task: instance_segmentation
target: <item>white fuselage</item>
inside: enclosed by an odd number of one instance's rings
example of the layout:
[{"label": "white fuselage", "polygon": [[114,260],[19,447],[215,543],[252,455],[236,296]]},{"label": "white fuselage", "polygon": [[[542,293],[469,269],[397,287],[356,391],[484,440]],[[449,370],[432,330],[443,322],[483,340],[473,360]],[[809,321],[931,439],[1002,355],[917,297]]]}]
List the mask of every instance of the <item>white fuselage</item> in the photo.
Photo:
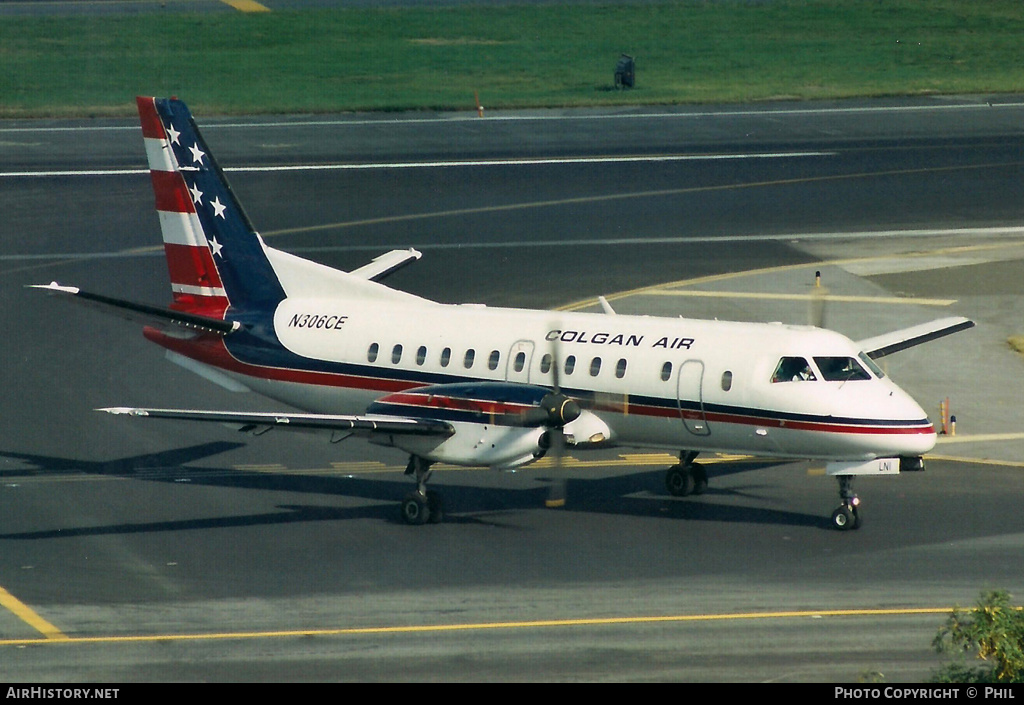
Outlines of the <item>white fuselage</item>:
[{"label": "white fuselage", "polygon": [[933,447],[936,436],[921,407],[887,377],[830,381],[771,381],[781,357],[856,357],[860,352],[852,341],[834,332],[810,327],[639,316],[494,308],[472,305],[442,305],[410,296],[392,300],[326,297],[291,297],[282,301],[274,316],[275,331],[283,347],[302,361],[299,372],[269,365],[228,365],[226,371],[252,390],[309,411],[324,413],[360,413],[380,395],[424,385],[471,381],[511,382],[560,387],[597,413],[612,431],[610,441],[623,446],[748,453],[769,456],[850,460],[923,454]]}]

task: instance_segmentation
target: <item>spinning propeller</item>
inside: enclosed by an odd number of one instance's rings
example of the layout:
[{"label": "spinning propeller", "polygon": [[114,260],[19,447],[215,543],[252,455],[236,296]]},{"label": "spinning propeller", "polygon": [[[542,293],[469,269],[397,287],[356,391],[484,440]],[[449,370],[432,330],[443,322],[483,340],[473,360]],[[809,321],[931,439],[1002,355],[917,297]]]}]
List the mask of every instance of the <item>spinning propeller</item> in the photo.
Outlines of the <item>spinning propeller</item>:
[{"label": "spinning propeller", "polygon": [[582,412],[579,404],[561,391],[560,378],[563,362],[557,338],[551,347],[552,365],[552,389],[542,400],[538,410],[546,413],[548,430],[543,438],[547,441],[548,450],[554,461],[553,476],[550,481],[548,498],[545,503],[550,509],[565,506],[567,480],[563,471],[567,441],[564,426],[578,418]]},{"label": "spinning propeller", "polygon": [[829,294],[828,289],[820,285],[820,271],[816,275],[815,287],[812,291],[809,306],[809,324],[821,328],[826,328],[826,313],[828,296]]}]

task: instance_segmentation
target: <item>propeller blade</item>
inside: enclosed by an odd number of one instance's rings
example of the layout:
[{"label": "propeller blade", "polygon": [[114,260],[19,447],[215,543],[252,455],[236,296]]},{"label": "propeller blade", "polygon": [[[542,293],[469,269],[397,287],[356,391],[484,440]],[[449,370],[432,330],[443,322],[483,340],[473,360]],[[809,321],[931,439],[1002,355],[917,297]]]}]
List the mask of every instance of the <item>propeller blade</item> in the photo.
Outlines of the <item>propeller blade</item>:
[{"label": "propeller blade", "polygon": [[560,508],[566,506],[566,490],[567,480],[564,473],[564,463],[566,444],[564,433],[559,429],[552,428],[547,432],[550,444],[549,454],[553,457],[555,462],[551,472],[552,476],[549,480],[549,489],[548,496],[544,505],[549,508]]},{"label": "propeller blade", "polygon": [[552,357],[552,388],[555,395],[560,394],[560,379],[561,367],[563,362],[560,352],[559,340],[556,338],[552,343],[551,353]]},{"label": "propeller blade", "polygon": [[828,295],[828,290],[823,287],[815,287],[812,292],[809,307],[809,324],[821,328],[826,328],[826,315]]},{"label": "propeller blade", "polygon": [[[579,417],[582,413],[579,404],[561,392],[560,377],[564,362],[561,354],[559,338],[554,339],[551,346],[552,366],[552,392],[544,397],[541,404],[546,416],[545,422],[549,428],[546,434],[549,444],[548,454],[555,458],[550,481],[548,497],[545,503],[546,507],[557,509],[566,505],[566,479],[564,473],[564,462],[566,446],[566,439],[562,427]],[[560,329],[559,325],[553,325],[551,330]]]}]

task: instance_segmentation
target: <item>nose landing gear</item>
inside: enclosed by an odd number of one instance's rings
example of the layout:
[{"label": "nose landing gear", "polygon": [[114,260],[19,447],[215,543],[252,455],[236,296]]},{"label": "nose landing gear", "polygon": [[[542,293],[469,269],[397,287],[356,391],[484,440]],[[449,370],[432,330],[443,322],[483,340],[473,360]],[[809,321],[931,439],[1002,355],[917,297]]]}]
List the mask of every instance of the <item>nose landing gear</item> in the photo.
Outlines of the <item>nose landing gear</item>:
[{"label": "nose landing gear", "polygon": [[831,518],[832,524],[837,530],[854,530],[860,528],[861,522],[858,508],[860,503],[859,498],[852,489],[852,475],[837,475],[841,504],[833,513]]}]

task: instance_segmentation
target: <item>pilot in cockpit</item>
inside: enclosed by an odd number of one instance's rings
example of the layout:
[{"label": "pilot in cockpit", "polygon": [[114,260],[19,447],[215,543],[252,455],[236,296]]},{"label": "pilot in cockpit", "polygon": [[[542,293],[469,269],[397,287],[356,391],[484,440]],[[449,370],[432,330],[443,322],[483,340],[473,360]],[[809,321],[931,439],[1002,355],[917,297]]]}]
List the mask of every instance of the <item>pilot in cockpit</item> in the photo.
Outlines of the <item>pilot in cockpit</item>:
[{"label": "pilot in cockpit", "polygon": [[780,361],[772,378],[772,383],[794,381],[810,381],[817,380],[806,359],[801,357],[784,357]]}]

